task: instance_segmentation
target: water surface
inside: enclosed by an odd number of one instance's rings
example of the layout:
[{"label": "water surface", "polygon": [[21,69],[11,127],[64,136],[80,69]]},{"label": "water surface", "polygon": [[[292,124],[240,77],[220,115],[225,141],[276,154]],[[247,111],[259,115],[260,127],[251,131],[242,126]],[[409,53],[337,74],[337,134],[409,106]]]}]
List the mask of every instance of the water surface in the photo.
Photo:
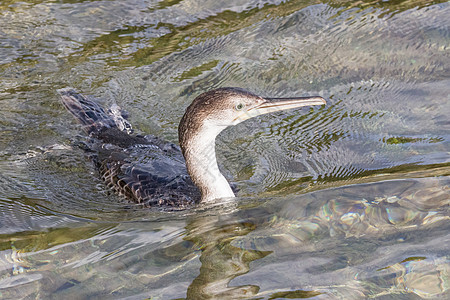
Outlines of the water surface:
[{"label": "water surface", "polygon": [[[180,299],[294,299],[301,298],[332,299],[392,299],[449,298],[450,102],[450,5],[444,1],[214,1],[9,1],[0,3],[0,233],[0,297],[6,299],[89,299]],[[138,134],[154,134],[176,143],[178,123],[188,104],[200,93],[216,87],[239,86],[266,97],[286,97],[318,94],[327,99],[328,104],[320,108],[286,111],[253,119],[225,131],[217,138],[217,154],[222,171],[239,187],[238,197],[234,200],[177,212],[145,210],[116,195],[103,184],[91,162],[77,145],[86,139],[77,123],[62,106],[55,91],[68,85],[94,97],[106,107],[116,103],[127,110]]]}]

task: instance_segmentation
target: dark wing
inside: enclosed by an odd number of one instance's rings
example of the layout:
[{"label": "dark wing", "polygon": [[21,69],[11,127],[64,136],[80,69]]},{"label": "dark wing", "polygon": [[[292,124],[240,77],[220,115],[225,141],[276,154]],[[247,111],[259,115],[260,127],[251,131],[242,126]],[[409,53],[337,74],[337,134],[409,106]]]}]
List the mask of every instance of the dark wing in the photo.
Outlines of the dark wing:
[{"label": "dark wing", "polygon": [[93,138],[87,144],[90,156],[96,162],[102,177],[110,187],[129,199],[147,206],[153,206],[179,208],[184,208],[191,205],[200,200],[200,194],[197,188],[192,182],[187,172],[184,159],[179,148],[175,145],[153,136],[132,136],[126,132],[132,132],[128,122],[120,116],[114,115],[111,110],[107,111],[91,100],[71,89],[63,89],[58,91],[61,95],[63,104],[84,126],[85,131]]},{"label": "dark wing", "polygon": [[148,207],[161,207],[184,208],[191,206],[200,200],[200,195],[198,190],[191,180],[187,172],[185,164],[180,151],[176,154],[174,150],[169,151],[162,149],[155,145],[136,145],[126,149],[119,148],[101,151],[98,157],[97,162],[102,177],[107,183],[111,187],[119,193],[136,202]]}]

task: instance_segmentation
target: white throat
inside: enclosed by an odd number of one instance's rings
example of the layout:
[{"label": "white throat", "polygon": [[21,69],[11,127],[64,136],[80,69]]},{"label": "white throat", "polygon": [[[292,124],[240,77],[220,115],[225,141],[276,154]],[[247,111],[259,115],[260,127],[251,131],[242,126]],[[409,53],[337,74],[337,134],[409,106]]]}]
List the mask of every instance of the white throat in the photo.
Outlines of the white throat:
[{"label": "white throat", "polygon": [[187,169],[193,181],[199,188],[201,192],[201,202],[207,202],[219,198],[226,198],[235,197],[235,196],[228,182],[219,170],[216,157],[215,148],[215,138],[226,127],[210,126],[202,126],[201,130],[194,136],[190,138],[184,150]]}]

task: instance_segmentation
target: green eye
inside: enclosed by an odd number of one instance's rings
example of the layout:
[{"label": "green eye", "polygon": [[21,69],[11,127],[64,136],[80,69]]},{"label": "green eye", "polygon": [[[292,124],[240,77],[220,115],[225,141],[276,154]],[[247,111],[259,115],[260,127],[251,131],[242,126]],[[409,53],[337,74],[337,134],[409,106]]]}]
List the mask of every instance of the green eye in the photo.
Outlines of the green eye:
[{"label": "green eye", "polygon": [[235,109],[239,111],[240,110],[241,110],[246,106],[244,104],[240,103],[236,105]]}]

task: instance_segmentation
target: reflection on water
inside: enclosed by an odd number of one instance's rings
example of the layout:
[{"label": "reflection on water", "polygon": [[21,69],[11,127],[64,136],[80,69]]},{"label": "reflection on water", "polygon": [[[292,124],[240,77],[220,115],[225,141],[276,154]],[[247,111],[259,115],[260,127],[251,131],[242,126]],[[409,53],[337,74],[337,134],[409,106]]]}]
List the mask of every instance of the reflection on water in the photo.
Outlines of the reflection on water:
[{"label": "reflection on water", "polygon": [[183,216],[179,212],[162,222],[153,220],[115,223],[66,222],[44,232],[29,231],[1,236],[2,257],[1,278],[2,294],[7,297],[19,296],[54,295],[60,298],[75,292],[81,296],[122,297],[133,294],[160,296],[167,298],[187,297],[191,299],[202,299],[211,297],[236,299],[257,296],[265,298],[300,296],[307,297],[322,295],[357,298],[386,295],[411,294],[426,297],[436,297],[448,294],[448,239],[449,219],[448,208],[450,200],[449,179],[416,179],[410,180],[390,181],[318,191],[300,196],[256,201],[252,199],[243,200],[232,211],[218,207],[190,212]]},{"label": "reflection on water", "polygon": [[[329,299],[363,299],[368,297],[386,299],[449,298],[449,229],[450,173],[449,22],[450,5],[444,1],[228,1],[35,1],[10,1],[0,3],[0,264],[0,298],[76,298],[239,299],[283,299],[306,298]],[[328,99],[325,107],[301,111],[286,111],[254,119],[222,132],[217,141],[218,158],[225,174],[237,184],[240,197],[231,202],[213,204],[179,212],[145,211],[108,190],[79,146],[86,138],[59,102],[54,90],[68,85],[95,96],[105,106],[115,102],[127,110],[138,133],[159,135],[171,141],[177,141],[177,126],[186,106],[202,91],[223,86],[241,86],[259,94],[274,97],[319,94]]]}]

